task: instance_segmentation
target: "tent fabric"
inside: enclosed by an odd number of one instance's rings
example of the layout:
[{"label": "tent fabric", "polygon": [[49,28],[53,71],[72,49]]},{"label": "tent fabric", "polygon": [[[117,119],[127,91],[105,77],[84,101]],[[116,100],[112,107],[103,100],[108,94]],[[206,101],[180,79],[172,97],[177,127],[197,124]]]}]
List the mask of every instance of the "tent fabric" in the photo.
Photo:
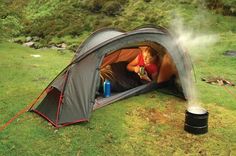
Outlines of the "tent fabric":
[{"label": "tent fabric", "polygon": [[87,39],[79,48],[76,53],[77,53],[76,57],[79,57],[86,53],[88,51],[99,45],[116,37],[124,34],[123,32],[115,30],[116,29],[107,28],[109,29],[102,29],[95,32],[89,37]]},{"label": "tent fabric", "polygon": [[102,107],[116,101],[126,98],[131,96],[136,95],[150,91],[156,88],[158,88],[158,87],[157,83],[154,82],[145,84],[139,86],[126,91],[120,93],[116,93],[116,94],[110,97],[106,98],[104,98],[96,99],[95,103],[93,107],[94,110]]},{"label": "tent fabric", "polygon": [[[191,63],[187,55],[175,41],[171,35],[162,29],[147,27],[128,32],[107,28],[98,31],[94,33],[84,41],[78,49],[71,63],[49,84],[48,88],[53,87],[54,89],[45,96],[43,100],[38,102],[31,110],[39,114],[49,121],[55,126],[58,127],[84,121],[88,121],[96,103],[96,92],[98,91],[100,82],[100,68],[111,63],[127,60],[126,61],[132,60],[138,53],[137,46],[146,45],[158,50],[160,50],[160,54],[168,53],[176,67],[179,77],[185,98],[189,99],[193,96],[190,90],[192,84]],[[119,94],[119,95],[110,97],[110,100],[104,100],[103,104],[113,102],[134,94],[145,88],[139,86],[129,90]],[[166,66],[168,66],[167,62]]]},{"label": "tent fabric", "polygon": [[69,77],[67,83],[67,85],[64,92],[64,97],[63,104],[61,110],[61,117],[59,121],[59,123],[64,123],[68,122],[75,121],[81,118],[89,118],[89,113],[87,113],[91,111],[92,107],[91,99],[90,98],[94,95],[90,95],[95,92],[95,88],[93,88],[93,86],[95,75],[96,67],[94,64],[99,61],[97,56],[95,52],[87,57],[87,59],[85,59],[74,65],[70,70]]},{"label": "tent fabric", "polygon": [[140,49],[136,48],[128,48],[126,49],[122,49],[112,53],[106,56],[105,57],[102,63],[101,68],[105,67],[106,65],[114,63],[123,61],[127,61],[129,62],[135,58],[138,54],[139,52],[140,54]]},{"label": "tent fabric", "polygon": [[37,107],[37,111],[41,112],[43,114],[47,114],[47,116],[52,122],[56,122],[56,115],[57,111],[58,103],[60,96],[60,94],[61,92],[55,88],[51,90],[42,101],[40,105]]}]

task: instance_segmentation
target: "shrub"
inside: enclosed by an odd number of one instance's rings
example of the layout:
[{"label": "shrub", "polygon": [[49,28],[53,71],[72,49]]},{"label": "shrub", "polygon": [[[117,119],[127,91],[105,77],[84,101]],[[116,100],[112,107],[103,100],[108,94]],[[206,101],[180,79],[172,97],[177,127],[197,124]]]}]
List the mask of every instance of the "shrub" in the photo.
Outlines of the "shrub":
[{"label": "shrub", "polygon": [[101,12],[101,10],[106,1],[104,0],[93,0],[89,1],[88,5],[88,9],[92,12],[97,13]]},{"label": "shrub", "polygon": [[9,16],[9,15],[4,18],[1,18],[0,21],[0,28],[2,36],[8,37],[15,36],[19,34],[22,28],[22,25],[20,23],[18,18],[14,16]]},{"label": "shrub", "polygon": [[25,28],[24,32],[25,34],[29,34],[32,36],[37,36],[41,38],[45,38],[46,36],[49,41],[52,37],[56,36],[60,37],[68,35],[74,36],[78,36],[84,29],[84,21],[81,21],[86,19],[81,18],[81,16],[83,16],[71,8],[67,7],[56,10],[54,14],[50,16],[47,16],[39,18],[32,20],[25,20],[24,22]]},{"label": "shrub", "polygon": [[123,5],[124,5],[129,1],[127,0],[115,0],[117,1],[111,0],[85,0],[84,3],[81,4],[83,7],[84,8],[89,10],[90,11],[94,13],[102,13],[102,12],[110,16],[110,15],[114,16],[113,15],[111,11],[115,11],[115,13],[116,15],[118,11],[119,12]]},{"label": "shrub", "polygon": [[109,16],[113,16],[117,15],[121,12],[122,8],[121,4],[118,2],[114,1],[110,1],[106,3],[105,4],[103,10],[104,13]]},{"label": "shrub", "polygon": [[78,48],[79,47],[78,44],[72,44],[68,46],[68,49],[71,51],[76,52],[76,51]]},{"label": "shrub", "polygon": [[225,15],[232,16],[236,16],[236,1],[234,0],[206,0],[206,7],[212,10],[214,10],[218,13]]},{"label": "shrub", "polygon": [[47,17],[45,16],[50,16],[54,13],[57,8],[58,10],[60,0],[31,0],[31,2],[30,0],[26,6],[28,6],[25,9],[26,18],[28,19],[32,19],[33,20],[38,18]]},{"label": "shrub", "polygon": [[19,36],[15,38],[14,37],[13,42],[21,44],[25,43],[26,39],[26,37],[24,36]]},{"label": "shrub", "polygon": [[94,29],[92,30],[96,30],[101,28],[106,27],[112,26],[112,20],[107,18],[105,18],[101,20],[97,20],[95,23]]},{"label": "shrub", "polygon": [[0,39],[2,39],[18,35],[20,32],[22,28],[22,26],[20,22],[18,17],[13,14],[12,15],[8,9],[7,11],[7,7],[4,3],[0,3],[0,32],[1,36],[0,34]]}]

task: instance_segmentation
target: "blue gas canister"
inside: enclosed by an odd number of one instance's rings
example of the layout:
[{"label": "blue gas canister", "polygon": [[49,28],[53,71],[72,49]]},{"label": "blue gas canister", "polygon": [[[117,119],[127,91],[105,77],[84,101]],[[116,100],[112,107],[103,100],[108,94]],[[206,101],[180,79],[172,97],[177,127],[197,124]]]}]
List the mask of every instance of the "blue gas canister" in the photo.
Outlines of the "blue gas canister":
[{"label": "blue gas canister", "polygon": [[111,85],[110,81],[106,79],[104,82],[103,86],[104,96],[105,97],[110,97],[111,95]]}]

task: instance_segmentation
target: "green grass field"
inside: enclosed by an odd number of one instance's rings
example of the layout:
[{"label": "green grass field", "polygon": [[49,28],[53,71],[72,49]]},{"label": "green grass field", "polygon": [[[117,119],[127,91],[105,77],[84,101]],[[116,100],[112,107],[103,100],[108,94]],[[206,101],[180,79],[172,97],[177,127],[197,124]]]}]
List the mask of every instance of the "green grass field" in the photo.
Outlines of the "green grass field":
[{"label": "green grass field", "polygon": [[[77,44],[86,38],[93,29],[108,25],[130,30],[142,24],[149,23],[157,24],[166,26],[170,25],[171,21],[179,16],[184,27],[180,35],[186,35],[190,32],[194,32],[185,44],[191,54],[196,74],[196,86],[199,100],[204,108],[209,111],[209,133],[202,135],[193,135],[184,131],[184,121],[187,102],[179,98],[156,91],[151,92],[119,101],[93,112],[90,121],[86,123],[81,123],[57,129],[35,113],[27,112],[21,115],[0,133],[0,156],[9,156],[21,155],[25,156],[52,155],[110,156],[117,155],[121,156],[172,155],[178,156],[187,155],[193,156],[204,155],[225,155],[232,156],[236,155],[236,86],[222,86],[205,83],[200,78],[215,77],[220,77],[236,83],[236,58],[222,55],[227,50],[236,50],[236,18],[232,16],[223,16],[205,8],[201,1],[180,0],[176,1],[165,1],[161,0],[148,2],[141,0],[131,0],[123,5],[123,11],[117,16],[105,16],[104,11],[92,12],[78,4],[83,1],[67,1],[58,3],[54,0],[49,0],[39,6],[40,1],[32,0],[28,1],[14,1],[9,10],[13,11],[12,15],[20,15],[22,22],[26,19],[39,19],[30,23],[25,32],[31,31],[31,34],[18,34],[25,36],[41,33],[46,35],[42,42]],[[48,49],[36,50],[12,43],[6,42],[0,42],[0,126],[4,125],[8,120],[34,100],[51,81],[72,59],[74,53],[68,52],[60,52]],[[199,36],[207,36],[211,34],[215,35],[218,39],[215,44],[204,47],[208,39],[202,40]],[[196,42],[196,38],[203,43],[188,47],[191,40]],[[22,24],[17,20],[15,24],[20,28]],[[180,25],[173,25],[172,29],[177,30]],[[2,13],[8,12],[7,6]],[[38,55],[42,56],[37,58],[31,55]],[[13,23],[10,17],[8,22]],[[50,23],[55,20],[56,24]],[[68,28],[67,22],[71,24]],[[70,36],[75,33],[74,37]]]},{"label": "green grass field", "polygon": [[[194,59],[196,75],[196,84],[202,105],[209,111],[209,131],[207,134],[198,136],[187,133],[183,130],[185,112],[187,102],[176,97],[155,91],[145,94],[120,101],[106,107],[99,109],[92,113],[91,120],[87,123],[82,123],[58,129],[54,128],[46,121],[37,115],[29,112],[25,113],[18,118],[0,133],[0,155],[81,155],[85,156],[100,155],[102,156],[107,155],[236,155],[236,91],[236,87],[225,86],[233,95],[229,94],[224,87],[221,86],[208,84],[200,80],[203,77],[213,77],[220,76],[230,80],[235,83],[236,81],[236,62],[235,58],[222,55],[225,50],[236,49],[235,41],[236,37],[234,33],[224,33],[219,36],[219,40],[217,44],[208,48],[196,49],[190,49],[194,52],[201,50],[203,56]],[[1,126],[5,123],[19,111],[32,102],[54,77],[69,63],[74,54],[67,52],[59,52],[51,50],[36,50],[24,47],[16,44],[4,42],[0,44],[0,122]],[[32,57],[31,55],[42,55],[38,58]]]}]

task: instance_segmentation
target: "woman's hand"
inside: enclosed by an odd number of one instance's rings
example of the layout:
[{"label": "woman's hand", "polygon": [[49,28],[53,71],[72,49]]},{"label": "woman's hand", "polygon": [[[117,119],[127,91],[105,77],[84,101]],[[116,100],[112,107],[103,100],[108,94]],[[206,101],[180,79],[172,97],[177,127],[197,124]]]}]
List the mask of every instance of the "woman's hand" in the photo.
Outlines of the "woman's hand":
[{"label": "woman's hand", "polygon": [[135,66],[134,68],[134,72],[137,73],[141,72],[140,71],[140,66]]},{"label": "woman's hand", "polygon": [[144,75],[140,75],[138,72],[138,74],[140,78],[141,79],[151,82],[152,81],[148,76],[146,70]]}]

